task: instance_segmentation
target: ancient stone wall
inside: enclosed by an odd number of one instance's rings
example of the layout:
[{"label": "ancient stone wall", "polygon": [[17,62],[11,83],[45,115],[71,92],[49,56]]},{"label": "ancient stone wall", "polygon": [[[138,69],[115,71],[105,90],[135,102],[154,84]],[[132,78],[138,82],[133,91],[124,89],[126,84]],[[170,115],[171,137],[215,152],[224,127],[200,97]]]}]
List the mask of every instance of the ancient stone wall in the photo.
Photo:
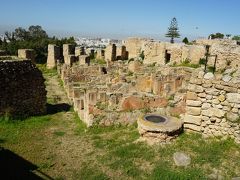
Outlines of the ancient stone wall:
[{"label": "ancient stone wall", "polygon": [[[110,67],[98,66],[72,66],[72,67],[65,65],[61,67],[61,75],[68,97],[73,103],[75,111],[78,113],[80,118],[89,126],[96,122],[106,124],[124,123],[125,124],[132,123],[136,121],[139,115],[143,113],[144,109],[149,109],[154,112],[158,109],[166,108],[168,105],[168,97],[176,93],[176,100],[174,100],[174,104],[176,104],[176,108],[172,107],[170,111],[174,113],[177,116],[184,111],[185,104],[181,102],[184,101],[184,95],[181,91],[186,92],[184,89],[186,83],[183,83],[188,79],[189,81],[190,75],[182,68],[175,68],[175,70],[167,71],[166,68],[155,68],[154,70],[150,67],[145,66],[140,63],[138,69],[131,68],[131,64],[139,63],[137,61],[131,61],[128,67],[126,64],[115,62]],[[183,81],[183,77],[186,79]],[[131,113],[127,111],[132,111]]]},{"label": "ancient stone wall", "polygon": [[125,45],[128,52],[129,59],[139,57],[142,51],[143,49],[144,51],[144,45],[150,41],[149,39],[139,38],[128,38],[125,42],[125,44],[123,45]]},{"label": "ancient stone wall", "polygon": [[203,71],[196,72],[195,70],[188,86],[187,98],[186,103],[186,113],[184,117],[184,125],[185,129],[188,129],[202,133],[206,136],[229,136],[236,139],[237,142],[240,143],[240,92],[240,84],[239,86],[240,78],[240,69],[236,70],[232,69],[229,69],[225,71],[224,75],[218,74],[214,75],[211,73],[204,74]]},{"label": "ancient stone wall", "polygon": [[46,110],[46,92],[44,82],[45,81],[40,70],[38,70],[36,66],[29,60],[7,60],[5,61],[0,61],[0,115],[26,116],[43,114]]},{"label": "ancient stone wall", "polygon": [[18,49],[18,58],[23,59],[28,59],[32,61],[34,64],[35,62],[35,53],[33,49]]},{"label": "ancient stone wall", "polygon": [[206,57],[206,45],[210,45],[209,55],[210,54],[208,66],[214,66],[215,60],[215,56],[217,56],[216,67],[217,70],[221,70],[229,67],[233,67],[237,68],[240,61],[240,47],[236,41],[228,40],[217,40],[219,39],[209,40],[202,39],[196,41],[196,44],[192,45],[179,44],[177,43],[173,44],[166,42],[154,42],[150,40],[146,39],[136,38],[130,38],[125,41],[126,49],[129,53],[129,58],[139,58],[140,54],[144,51],[144,64],[149,64],[156,63],[161,65],[170,64],[179,64],[186,60],[193,64],[199,64],[199,60]]}]

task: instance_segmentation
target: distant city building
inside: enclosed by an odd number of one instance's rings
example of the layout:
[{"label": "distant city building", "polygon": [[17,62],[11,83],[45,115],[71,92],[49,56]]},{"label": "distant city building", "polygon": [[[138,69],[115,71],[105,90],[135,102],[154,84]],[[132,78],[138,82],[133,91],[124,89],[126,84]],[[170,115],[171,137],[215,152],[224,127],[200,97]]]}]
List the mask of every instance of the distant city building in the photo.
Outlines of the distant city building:
[{"label": "distant city building", "polygon": [[76,42],[78,46],[82,46],[87,48],[98,49],[104,48],[110,44],[114,44],[118,45],[122,44],[122,41],[120,40],[111,39],[101,38],[84,38],[76,37],[75,39],[75,43]]}]

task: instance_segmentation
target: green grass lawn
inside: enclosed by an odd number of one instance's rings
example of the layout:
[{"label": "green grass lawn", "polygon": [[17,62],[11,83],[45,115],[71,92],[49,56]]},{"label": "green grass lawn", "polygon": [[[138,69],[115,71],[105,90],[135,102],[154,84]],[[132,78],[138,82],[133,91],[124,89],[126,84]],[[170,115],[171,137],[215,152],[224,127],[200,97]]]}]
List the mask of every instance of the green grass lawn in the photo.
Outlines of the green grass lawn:
[{"label": "green grass lawn", "polygon": [[[199,134],[183,134],[173,143],[169,145],[163,145],[149,146],[144,143],[137,142],[139,135],[136,126],[130,126],[94,127],[87,129],[83,123],[75,116],[76,129],[75,130],[75,136],[86,140],[94,146],[93,152],[87,155],[81,168],[73,173],[74,178],[87,179],[115,179],[111,176],[111,172],[118,172],[120,176],[116,179],[124,179],[126,178],[133,179],[207,179],[206,176],[212,173],[213,167],[221,171],[222,175],[228,179],[232,177],[239,176],[240,168],[240,147],[230,139],[225,140],[215,139],[204,140]],[[61,121],[61,116],[65,113],[59,113],[54,115],[49,115],[37,117],[32,117],[23,121],[9,121],[2,119],[0,121],[0,145],[11,150],[29,157],[32,161],[36,162],[40,169],[47,169],[51,167],[54,161],[54,157],[49,157],[45,160],[39,162],[37,154],[43,149],[49,147],[38,144],[40,142],[45,143],[47,140],[43,133],[45,129],[53,127]],[[172,157],[175,151],[181,151],[185,152],[191,156],[192,161],[189,167],[183,168],[175,166]],[[56,139],[66,136],[64,130],[58,131],[54,130],[53,134]],[[89,160],[91,156],[96,157],[94,161]]]}]

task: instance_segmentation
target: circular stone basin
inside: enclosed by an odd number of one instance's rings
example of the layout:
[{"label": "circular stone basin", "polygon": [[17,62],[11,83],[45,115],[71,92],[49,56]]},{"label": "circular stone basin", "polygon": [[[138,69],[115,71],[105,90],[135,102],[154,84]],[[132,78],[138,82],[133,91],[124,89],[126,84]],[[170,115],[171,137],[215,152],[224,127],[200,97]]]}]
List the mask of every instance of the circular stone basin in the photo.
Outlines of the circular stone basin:
[{"label": "circular stone basin", "polygon": [[163,123],[167,121],[168,120],[164,117],[159,115],[146,115],[145,117],[144,115],[144,120],[147,121],[154,123]]},{"label": "circular stone basin", "polygon": [[168,142],[175,138],[180,134],[182,130],[183,122],[179,119],[172,117],[168,117],[157,114],[148,114],[144,116],[143,116],[138,119],[138,130],[142,137],[147,138],[147,140],[157,140],[157,142]]}]

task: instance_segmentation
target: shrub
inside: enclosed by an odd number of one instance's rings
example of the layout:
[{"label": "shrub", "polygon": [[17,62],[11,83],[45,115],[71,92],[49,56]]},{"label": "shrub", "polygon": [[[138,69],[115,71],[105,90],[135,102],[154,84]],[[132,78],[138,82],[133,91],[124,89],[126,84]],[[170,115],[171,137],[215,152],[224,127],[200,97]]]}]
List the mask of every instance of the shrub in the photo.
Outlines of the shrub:
[{"label": "shrub", "polygon": [[200,58],[199,63],[201,65],[205,65],[206,63],[206,59],[204,58]]}]

